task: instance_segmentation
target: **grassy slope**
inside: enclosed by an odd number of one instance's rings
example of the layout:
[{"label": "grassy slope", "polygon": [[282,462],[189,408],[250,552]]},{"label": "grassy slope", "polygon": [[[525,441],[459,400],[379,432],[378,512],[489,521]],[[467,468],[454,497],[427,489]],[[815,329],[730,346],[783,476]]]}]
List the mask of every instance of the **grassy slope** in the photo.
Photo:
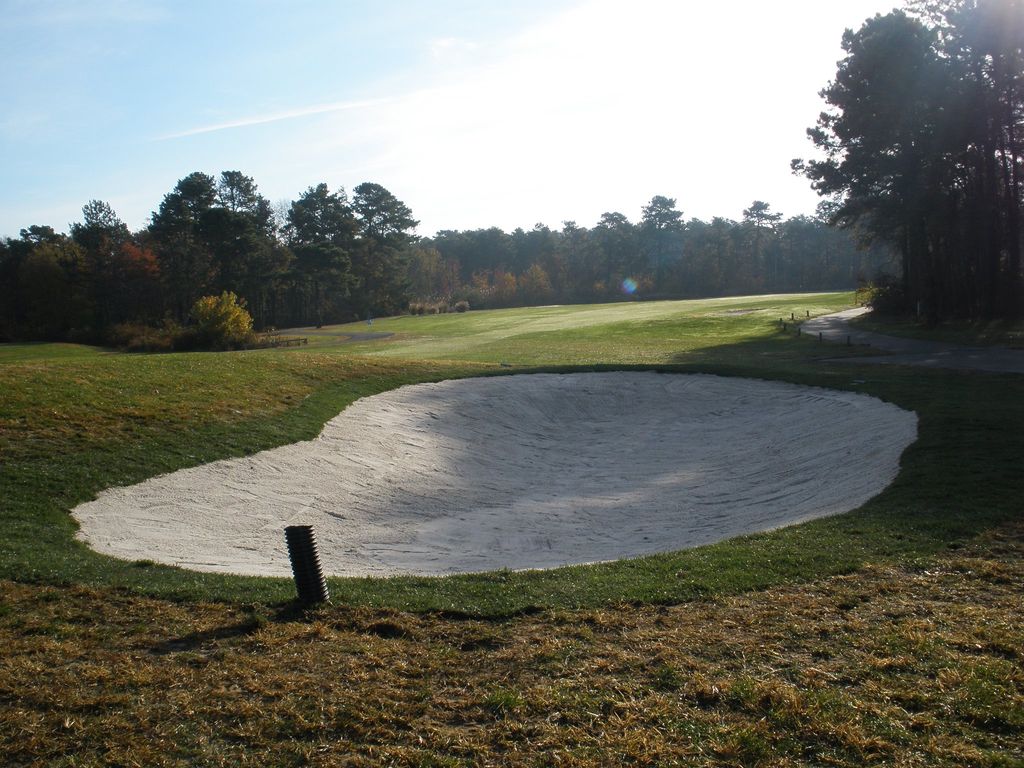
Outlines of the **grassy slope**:
[{"label": "grassy slope", "polygon": [[77,344],[57,343],[25,343],[21,344],[0,344],[0,365],[18,363],[28,363],[37,362],[51,364],[67,361],[76,361],[94,358],[98,356],[112,354],[112,352],[95,347]]},{"label": "grassy slope", "polygon": [[1024,529],[1017,528],[923,568],[875,567],[816,583],[670,607],[623,605],[601,610],[551,611],[496,622],[336,607],[298,615],[269,616],[249,607],[218,604],[184,605],[79,587],[60,589],[0,583],[0,753],[9,765],[284,766],[603,766],[616,765],[773,766],[1019,766],[1024,764],[1024,635],[1019,622],[1020,588],[1024,575]]},{"label": "grassy slope", "polygon": [[374,323],[373,332],[395,332],[395,337],[370,343],[340,344],[329,333],[366,332],[363,324],[324,330],[310,348],[223,354],[151,355],[98,355],[53,365],[41,360],[0,365],[0,449],[5,461],[0,480],[6,536],[0,544],[0,576],[12,579],[122,586],[160,595],[273,602],[286,600],[293,592],[288,580],[233,578],[99,557],[73,539],[74,525],[66,510],[108,486],[135,482],[158,473],[312,437],[324,422],[355,398],[407,383],[499,371],[499,361],[516,367],[656,365],[666,369],[758,376],[869,392],[921,413],[920,440],[905,456],[903,473],[893,487],[855,514],[704,548],[617,563],[530,573],[499,573],[438,579],[332,579],[332,593],[341,601],[408,609],[498,615],[538,606],[591,606],[620,601],[669,603],[853,570],[869,560],[926,556],[1015,514],[1021,437],[1005,425],[1023,422],[1020,378],[818,364],[820,356],[850,353],[780,332],[778,318],[826,311],[846,304],[848,295],[827,295],[508,310],[492,313],[386,319]]},{"label": "grassy slope", "polygon": [[[770,319],[804,309],[800,302],[745,301],[731,306],[764,305],[762,314],[721,316],[719,304],[661,305],[661,314],[583,325],[476,343],[488,330],[488,314],[379,321],[404,335],[366,346],[320,337],[314,349],[216,355],[84,356],[55,365],[44,348],[0,350],[0,643],[0,763],[14,765],[566,765],[835,765],[1024,766],[1024,632],[1019,621],[1024,565],[1020,511],[1024,378],[827,363],[817,358],[851,353],[782,334]],[[520,367],[549,362],[553,346],[576,362],[638,363],[789,380],[866,391],[919,412],[921,439],[905,454],[898,482],[863,509],[841,517],[707,548],[612,565],[452,579],[332,580],[335,604],[301,615],[286,605],[265,606],[291,593],[287,581],[214,577],[99,557],[74,542],[67,508],[110,484],[307,437],[351,399],[407,382],[494,371],[498,358]],[[496,620],[345,605],[345,601],[498,615],[530,606],[561,606]],[[416,362],[415,332],[431,337],[420,348],[468,362]],[[492,320],[533,320],[551,310],[524,310],[492,315]],[[823,310],[845,298],[803,300]]]}]

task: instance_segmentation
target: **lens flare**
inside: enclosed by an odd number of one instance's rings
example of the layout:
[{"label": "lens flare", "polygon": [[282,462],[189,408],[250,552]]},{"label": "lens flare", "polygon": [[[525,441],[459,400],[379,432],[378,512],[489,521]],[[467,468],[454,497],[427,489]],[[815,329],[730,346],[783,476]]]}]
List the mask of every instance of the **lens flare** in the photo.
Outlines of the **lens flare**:
[{"label": "lens flare", "polygon": [[622,282],[622,291],[630,296],[636,292],[638,286],[636,281],[631,278],[625,278]]}]

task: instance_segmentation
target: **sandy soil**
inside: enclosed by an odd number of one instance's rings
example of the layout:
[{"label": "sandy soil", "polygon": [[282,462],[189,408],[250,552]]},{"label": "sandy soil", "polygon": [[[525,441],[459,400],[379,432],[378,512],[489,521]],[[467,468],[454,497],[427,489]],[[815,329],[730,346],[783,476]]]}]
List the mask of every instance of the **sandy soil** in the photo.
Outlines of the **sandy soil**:
[{"label": "sandy soil", "polygon": [[627,557],[690,547],[855,509],[887,486],[896,476],[900,454],[916,437],[916,415],[864,395],[745,379],[648,373],[591,373],[480,378],[411,386],[358,401],[327,423],[317,439],[157,477],[132,487],[110,489],[74,510],[82,539],[99,552],[129,559],[148,559],[198,570],[265,575],[291,575],[282,530],[291,523],[314,524],[326,573],[339,575],[446,574],[500,569],[544,568]]}]

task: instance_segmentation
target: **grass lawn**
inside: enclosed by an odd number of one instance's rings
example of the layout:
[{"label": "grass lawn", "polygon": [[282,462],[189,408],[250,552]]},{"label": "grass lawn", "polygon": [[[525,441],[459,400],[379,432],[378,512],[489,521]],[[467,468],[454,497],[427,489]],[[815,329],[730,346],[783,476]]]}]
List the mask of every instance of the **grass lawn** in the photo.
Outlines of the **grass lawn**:
[{"label": "grass lawn", "polygon": [[[0,345],[0,643],[0,764],[336,764],[347,754],[355,765],[594,765],[610,763],[1024,765],[1021,500],[1024,496],[1024,377],[833,362],[861,352],[784,333],[777,321],[849,307],[851,294],[831,294],[523,309],[386,319],[310,331],[308,347],[214,354],[122,355],[67,345]],[[759,377],[866,392],[919,413],[920,437],[904,455],[897,482],[861,509],[839,517],[698,549],[609,564],[443,578],[331,579],[332,606],[300,614],[288,602],[294,590],[289,580],[228,577],[101,557],[76,542],[69,509],[107,487],[311,437],[348,402],[404,384],[474,375],[635,367]],[[366,332],[394,334],[371,342],[347,340]]]},{"label": "grass lawn", "polygon": [[18,344],[0,344],[0,365],[19,363],[44,362],[48,364],[53,364],[66,361],[78,361],[114,353],[108,350],[79,344],[57,343],[45,343],[38,342]]},{"label": "grass lawn", "polygon": [[[388,339],[350,343],[343,348],[346,353],[360,353],[389,358],[451,360],[538,366],[651,364],[658,366],[682,361],[693,352],[762,339],[773,321],[832,311],[848,306],[849,297],[825,294],[761,297],[737,297],[700,301],[568,305],[427,316],[407,316],[375,320],[371,327],[363,322],[310,331],[308,351],[320,351],[336,346],[350,334],[394,334]],[[731,358],[724,348],[715,355],[723,363]],[[747,351],[741,348],[731,361],[742,362]]]}]

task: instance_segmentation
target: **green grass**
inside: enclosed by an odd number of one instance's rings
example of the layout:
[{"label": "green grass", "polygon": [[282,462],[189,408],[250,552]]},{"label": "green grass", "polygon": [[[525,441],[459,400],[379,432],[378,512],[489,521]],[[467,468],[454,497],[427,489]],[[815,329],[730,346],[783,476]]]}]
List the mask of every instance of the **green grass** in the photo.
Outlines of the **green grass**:
[{"label": "green grass", "polygon": [[[1024,377],[828,362],[858,352],[782,332],[778,317],[840,308],[849,295],[532,309],[377,321],[372,330],[397,329],[388,341],[344,342],[345,327],[324,329],[309,348],[213,354],[123,355],[45,345],[0,346],[0,763],[15,765],[394,765],[399,766],[824,765],[1024,766],[1024,641],[1020,617],[1023,564]],[[325,421],[354,399],[408,383],[458,376],[600,367],[699,371],[782,380],[866,392],[919,413],[921,438],[905,452],[897,481],[863,508],[838,517],[688,551],[601,565],[438,579],[331,579],[333,604],[299,611],[289,580],[224,577],[99,556],[75,541],[69,509],[107,486],[313,436]]]},{"label": "green grass", "polygon": [[67,361],[75,361],[92,358],[101,355],[112,354],[110,350],[85,345],[61,343],[8,343],[0,344],[0,365],[15,363],[38,362],[53,363]]},{"label": "green grass", "polygon": [[[791,315],[820,314],[848,307],[851,299],[847,294],[798,295],[762,297],[738,297],[693,301],[632,302],[590,305],[568,305],[377,319],[371,327],[362,322],[329,327],[310,332],[308,352],[332,350],[391,358],[453,360],[516,365],[665,364],[675,362],[692,351],[763,338],[773,322]],[[346,342],[347,335],[368,333],[393,333],[388,339]]]},{"label": "green grass", "polygon": [[29,357],[12,356],[0,369],[0,514],[5,535],[0,542],[0,578],[48,584],[84,584],[186,600],[211,599],[250,603],[282,603],[294,594],[289,580],[234,577],[185,571],[146,562],[127,562],[97,555],[74,539],[75,527],[68,510],[107,487],[132,483],[161,473],[313,437],[325,421],[356,399],[410,383],[473,375],[513,372],[634,367],[775,379],[870,393],[920,414],[920,440],[905,453],[898,481],[866,506],[848,515],[698,549],[606,564],[521,573],[504,572],[443,578],[331,579],[332,596],[339,602],[414,610],[497,616],[543,607],[576,608],[626,603],[671,604],[855,571],[866,563],[911,562],[960,546],[982,531],[1019,516],[1024,448],[1024,378],[822,362],[857,352],[781,332],[778,318],[822,313],[850,305],[850,294],[832,294],[509,310],[377,320],[370,331],[395,333],[390,339],[357,343],[341,341],[346,333],[366,333],[365,323],[320,330],[308,347],[218,354],[119,355],[82,352],[69,360],[60,347],[32,346]]}]

